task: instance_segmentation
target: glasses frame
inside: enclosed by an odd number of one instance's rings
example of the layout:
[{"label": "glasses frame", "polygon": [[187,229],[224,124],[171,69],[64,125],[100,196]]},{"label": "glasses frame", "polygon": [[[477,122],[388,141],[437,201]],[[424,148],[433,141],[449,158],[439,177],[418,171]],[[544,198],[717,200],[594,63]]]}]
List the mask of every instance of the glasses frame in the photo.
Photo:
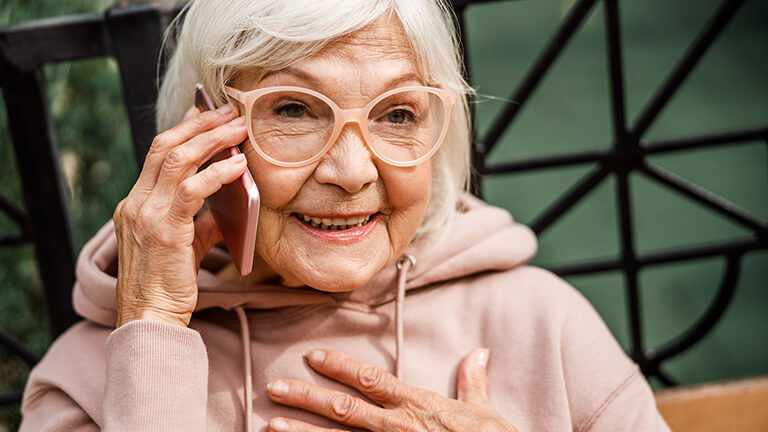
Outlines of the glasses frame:
[{"label": "glasses frame", "polygon": [[[438,149],[444,140],[450,123],[452,110],[456,100],[456,94],[451,91],[439,88],[423,86],[413,86],[399,87],[385,92],[375,98],[363,107],[342,109],[332,100],[323,94],[308,88],[293,86],[273,86],[247,91],[242,91],[229,86],[224,86],[227,95],[244,106],[246,122],[249,138],[252,145],[262,158],[275,165],[283,167],[300,167],[308,165],[322,158],[334,145],[345,125],[349,123],[354,123],[358,124],[367,147],[376,158],[390,165],[398,167],[409,167],[414,166],[430,158]],[[281,91],[300,92],[319,98],[330,106],[334,115],[335,123],[327,143],[319,152],[312,157],[303,161],[295,162],[284,162],[276,160],[267,154],[256,144],[251,119],[253,107],[257,99],[264,95]],[[430,151],[414,161],[404,162],[394,160],[381,155],[373,148],[368,125],[368,116],[377,103],[396,93],[413,90],[425,91],[435,95],[442,101],[446,114],[446,118],[437,141]]]}]

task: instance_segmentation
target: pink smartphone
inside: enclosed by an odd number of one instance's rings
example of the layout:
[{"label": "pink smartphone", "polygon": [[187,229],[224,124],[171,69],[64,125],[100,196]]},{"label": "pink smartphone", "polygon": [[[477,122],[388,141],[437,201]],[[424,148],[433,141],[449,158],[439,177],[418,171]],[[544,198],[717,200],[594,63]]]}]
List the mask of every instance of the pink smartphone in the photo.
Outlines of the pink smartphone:
[{"label": "pink smartphone", "polygon": [[[258,189],[249,170],[245,170],[242,176],[229,184],[223,185],[221,189],[207,199],[210,208],[221,232],[234,263],[241,275],[245,276],[252,271],[260,203],[260,197]],[[196,84],[195,105],[201,112],[216,109],[201,84]],[[240,153],[238,146],[233,146],[214,155],[204,166]]]}]

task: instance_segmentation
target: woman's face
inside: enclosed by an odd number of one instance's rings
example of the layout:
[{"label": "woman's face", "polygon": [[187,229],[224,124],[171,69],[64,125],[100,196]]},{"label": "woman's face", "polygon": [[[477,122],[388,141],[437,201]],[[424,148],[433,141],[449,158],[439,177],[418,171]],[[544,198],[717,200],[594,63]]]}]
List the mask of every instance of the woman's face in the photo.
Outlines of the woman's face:
[{"label": "woman's face", "polygon": [[[248,159],[249,168],[261,192],[261,209],[257,239],[257,253],[267,266],[283,278],[283,283],[290,286],[307,285],[323,291],[349,291],[360,287],[385,266],[392,265],[411,241],[423,217],[430,194],[430,161],[408,168],[390,166],[377,159],[369,150],[357,125],[348,122],[330,150],[319,160],[307,166],[296,168],[278,167],[266,161],[248,144],[242,146]],[[297,86],[311,89],[326,95],[342,109],[361,107],[385,91],[398,87],[424,84],[418,77],[418,70],[402,28],[396,20],[382,18],[370,26],[324,48],[321,52],[286,69],[268,73],[258,82],[236,82],[236,86],[244,91],[271,86]],[[318,218],[354,218],[363,215],[371,215],[366,225],[344,232],[314,227],[302,220],[304,216]]]}]

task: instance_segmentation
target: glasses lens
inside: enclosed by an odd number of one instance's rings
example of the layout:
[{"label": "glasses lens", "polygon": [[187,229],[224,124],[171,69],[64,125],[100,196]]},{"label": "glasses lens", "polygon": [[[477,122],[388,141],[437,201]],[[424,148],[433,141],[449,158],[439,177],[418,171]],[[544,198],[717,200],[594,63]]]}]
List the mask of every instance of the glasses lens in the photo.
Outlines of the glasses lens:
[{"label": "glasses lens", "polygon": [[254,143],[268,156],[280,162],[292,163],[305,161],[316,155],[328,142],[334,126],[334,115],[330,106],[325,102],[317,97],[307,93],[287,91],[279,91],[265,94],[258,98],[253,105],[251,119]]},{"label": "glasses lens", "polygon": [[438,143],[443,126],[447,118],[443,102],[436,94],[425,90],[403,90],[387,97],[375,105],[369,113],[368,122],[368,127],[372,141],[371,145],[380,156],[399,162],[412,162],[429,153]]}]

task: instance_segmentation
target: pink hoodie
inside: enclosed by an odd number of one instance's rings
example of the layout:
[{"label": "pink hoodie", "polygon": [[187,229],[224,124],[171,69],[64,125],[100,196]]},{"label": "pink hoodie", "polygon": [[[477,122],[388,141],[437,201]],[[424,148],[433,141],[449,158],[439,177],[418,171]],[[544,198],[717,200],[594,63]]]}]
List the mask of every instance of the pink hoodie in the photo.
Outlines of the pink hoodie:
[{"label": "pink hoodie", "polygon": [[326,427],[340,427],[323,417],[273,403],[266,397],[266,384],[278,378],[302,379],[359,396],[356,392],[313,372],[302,357],[311,348],[335,349],[392,371],[401,363],[398,374],[404,382],[455,398],[456,370],[462,358],[475,347],[490,347],[490,401],[496,409],[521,431],[667,431],[646,381],[622,350],[589,303],[567,283],[545,270],[524,265],[536,251],[535,237],[529,229],[512,221],[508,213],[467,196],[463,199],[450,232],[436,234],[413,243],[405,252],[415,258],[415,267],[387,268],[355,292],[336,294],[270,285],[242,286],[225,283],[213,274],[226,263],[226,255],[215,251],[207,256],[199,275],[198,307],[188,328],[152,321],[137,320],[115,330],[116,241],[112,224],[107,223],[81,251],[73,299],[76,311],[85,318],[57,339],[29,377],[22,404],[22,431],[104,430],[113,431],[244,431],[246,416],[253,430],[265,430],[269,418],[280,415],[301,419]]}]

